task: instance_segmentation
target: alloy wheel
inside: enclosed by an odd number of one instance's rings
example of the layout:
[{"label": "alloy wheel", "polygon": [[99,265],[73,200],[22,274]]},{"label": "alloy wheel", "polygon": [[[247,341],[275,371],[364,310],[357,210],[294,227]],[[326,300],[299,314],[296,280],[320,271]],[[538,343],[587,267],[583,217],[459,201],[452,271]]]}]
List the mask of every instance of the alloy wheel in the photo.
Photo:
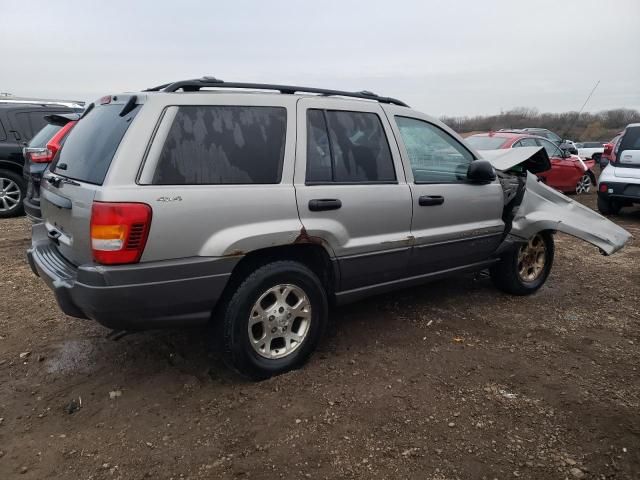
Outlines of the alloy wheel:
[{"label": "alloy wheel", "polygon": [[518,274],[521,280],[525,282],[532,282],[538,279],[544,270],[546,262],[546,247],[542,235],[538,234],[530,239],[528,243],[520,247],[518,254]]},{"label": "alloy wheel", "polygon": [[578,181],[576,187],[576,193],[578,194],[589,193],[592,184],[591,179],[589,175],[585,174]]},{"label": "alloy wheel", "polygon": [[249,341],[254,350],[261,356],[268,359],[278,359],[290,355],[300,347],[309,333],[312,315],[311,304],[309,298],[301,288],[291,284],[280,284],[266,290],[254,304],[250,312],[248,327]]},{"label": "alloy wheel", "polygon": [[18,184],[9,178],[0,177],[0,212],[6,212],[11,211],[19,206],[22,194]]}]

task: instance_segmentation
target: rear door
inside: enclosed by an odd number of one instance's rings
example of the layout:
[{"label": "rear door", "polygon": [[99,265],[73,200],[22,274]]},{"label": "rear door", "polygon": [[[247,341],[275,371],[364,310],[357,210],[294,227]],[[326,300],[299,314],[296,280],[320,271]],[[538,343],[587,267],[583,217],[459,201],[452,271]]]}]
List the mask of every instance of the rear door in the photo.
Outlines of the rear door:
[{"label": "rear door", "polygon": [[296,157],[295,185],[299,214],[307,235],[328,245],[339,262],[341,277],[341,290],[349,290],[395,280],[405,275],[412,241],[410,237],[411,207],[410,189],[406,183],[399,153],[391,131],[379,103],[315,98],[298,100],[297,112],[298,131]]},{"label": "rear door", "polygon": [[500,184],[496,181],[487,185],[470,184],[466,177],[467,170],[474,157],[470,151],[442,125],[438,124],[427,117],[394,106],[384,107],[391,119],[405,162],[405,167],[412,194],[413,210],[411,232],[415,239],[415,245],[411,259],[410,266],[415,276],[467,265],[485,260],[495,251],[501,240],[505,226],[501,218],[503,205],[503,194]]},{"label": "rear door", "polygon": [[92,260],[90,240],[90,223],[92,203],[97,189],[103,184],[112,160],[121,141],[140,109],[139,104],[127,113],[124,107],[128,100],[128,96],[119,96],[119,101],[93,107],[75,126],[65,141],[65,145],[41,184],[41,208],[44,222],[50,236],[58,246],[60,253],[72,263],[81,264]]}]

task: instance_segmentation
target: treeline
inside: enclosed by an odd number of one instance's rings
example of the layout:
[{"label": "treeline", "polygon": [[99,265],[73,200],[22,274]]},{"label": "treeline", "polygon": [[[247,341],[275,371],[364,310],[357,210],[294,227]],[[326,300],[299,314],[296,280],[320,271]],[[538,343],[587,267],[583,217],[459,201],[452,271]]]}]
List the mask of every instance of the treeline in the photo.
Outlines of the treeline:
[{"label": "treeline", "polygon": [[443,122],[459,133],[482,132],[504,128],[515,128],[536,127],[548,129],[565,138],[577,141],[607,141],[612,138],[629,123],[640,122],[640,111],[629,109],[615,109],[592,113],[567,112],[563,113],[541,113],[532,108],[520,107],[496,115],[467,117],[441,117]]}]

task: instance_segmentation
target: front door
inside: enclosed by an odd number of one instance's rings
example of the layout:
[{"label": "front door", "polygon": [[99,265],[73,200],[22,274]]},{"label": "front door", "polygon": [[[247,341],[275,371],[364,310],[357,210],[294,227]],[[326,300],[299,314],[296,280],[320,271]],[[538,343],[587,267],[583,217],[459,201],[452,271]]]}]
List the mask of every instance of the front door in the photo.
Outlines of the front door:
[{"label": "front door", "polygon": [[498,181],[482,185],[469,183],[466,176],[469,165],[474,159],[473,154],[447,130],[426,117],[420,118],[395,107],[385,107],[400,144],[412,193],[413,211],[411,230],[415,243],[410,263],[415,276],[469,265],[483,261],[490,257],[500,243],[504,230],[504,224],[501,217],[503,208],[503,191]]},{"label": "front door", "polygon": [[400,156],[387,120],[379,104],[357,101],[352,102],[321,98],[299,99],[297,110],[298,114],[295,185],[299,214],[307,236],[329,246],[338,262],[341,275],[341,284],[335,287],[337,291],[350,291],[395,280],[405,275],[411,248],[410,228],[411,218],[411,194],[405,179]]}]

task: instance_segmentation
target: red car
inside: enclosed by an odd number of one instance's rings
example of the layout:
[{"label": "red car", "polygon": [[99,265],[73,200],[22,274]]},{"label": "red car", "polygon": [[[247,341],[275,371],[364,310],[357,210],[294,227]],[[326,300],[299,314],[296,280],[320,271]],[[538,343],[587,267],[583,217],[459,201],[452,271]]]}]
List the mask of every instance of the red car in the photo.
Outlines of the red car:
[{"label": "red car", "polygon": [[544,138],[524,133],[499,131],[477,134],[468,137],[464,140],[473,148],[477,150],[491,150],[533,146],[540,146],[544,147],[549,157],[552,166],[550,170],[537,174],[537,176],[550,186],[565,193],[588,193],[592,187],[596,185],[596,177],[592,170],[595,164],[594,160],[583,161],[579,156],[570,154],[562,150],[552,142]]}]

